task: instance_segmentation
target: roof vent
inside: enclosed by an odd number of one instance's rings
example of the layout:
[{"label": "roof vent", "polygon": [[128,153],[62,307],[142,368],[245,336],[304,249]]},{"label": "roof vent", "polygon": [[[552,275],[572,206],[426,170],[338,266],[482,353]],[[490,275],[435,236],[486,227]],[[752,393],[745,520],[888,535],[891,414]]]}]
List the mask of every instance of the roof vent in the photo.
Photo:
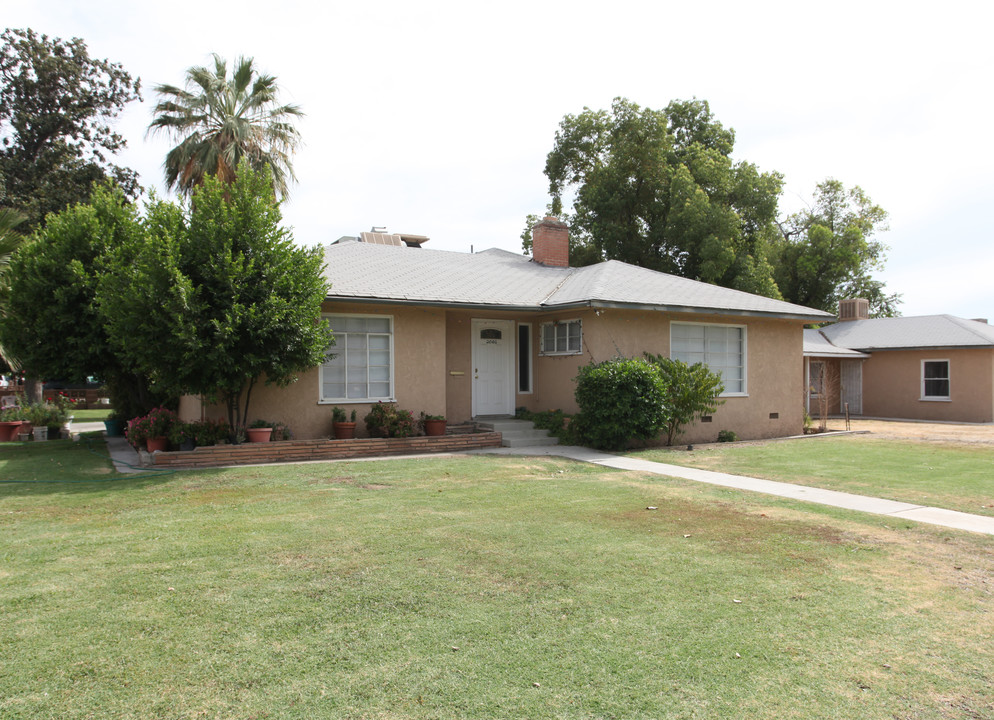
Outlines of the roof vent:
[{"label": "roof vent", "polygon": [[869,319],[869,304],[867,299],[863,298],[841,299],[839,305],[839,322]]}]

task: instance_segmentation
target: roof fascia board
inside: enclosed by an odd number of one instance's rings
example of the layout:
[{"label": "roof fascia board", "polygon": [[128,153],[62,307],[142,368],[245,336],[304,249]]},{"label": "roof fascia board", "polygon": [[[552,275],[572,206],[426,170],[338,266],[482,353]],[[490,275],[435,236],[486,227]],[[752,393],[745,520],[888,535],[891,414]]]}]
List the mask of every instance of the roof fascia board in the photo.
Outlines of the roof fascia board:
[{"label": "roof fascia board", "polygon": [[584,301],[569,303],[542,305],[510,305],[478,303],[464,303],[448,301],[438,301],[342,296],[327,296],[325,302],[348,302],[364,304],[439,307],[496,311],[500,310],[535,313],[550,312],[591,308],[638,310],[647,311],[702,315],[748,317],[804,321],[806,323],[820,322],[831,315],[819,315],[784,313],[773,313],[758,311],[694,307],[692,306],[656,305],[636,303],[616,303],[600,301]]}]

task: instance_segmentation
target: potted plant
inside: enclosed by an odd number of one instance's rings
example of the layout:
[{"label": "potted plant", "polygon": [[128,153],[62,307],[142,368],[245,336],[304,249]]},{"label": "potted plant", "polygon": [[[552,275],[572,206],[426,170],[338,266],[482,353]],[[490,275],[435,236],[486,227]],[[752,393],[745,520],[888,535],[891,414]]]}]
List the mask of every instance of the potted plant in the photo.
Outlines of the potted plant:
[{"label": "potted plant", "polygon": [[105,429],[105,433],[107,437],[120,437],[123,433],[125,424],[124,419],[117,415],[117,411],[112,411],[104,421]]},{"label": "potted plant", "polygon": [[0,410],[0,441],[12,441],[17,440],[18,433],[22,425],[23,417],[23,412],[20,407],[14,406]]},{"label": "potted plant", "polygon": [[27,408],[27,418],[30,422],[32,427],[31,435],[35,441],[47,441],[49,420],[51,414],[48,406],[43,403],[34,403]]},{"label": "potted plant", "polygon": [[356,423],[356,410],[353,409],[351,413],[351,421],[347,420],[346,411],[342,408],[336,406],[332,408],[334,437],[337,439],[350,439],[354,438]]},{"label": "potted plant", "polygon": [[430,415],[426,414],[422,411],[420,417],[420,423],[426,436],[445,436],[447,421],[444,415]]},{"label": "potted plant", "polygon": [[191,451],[196,448],[195,435],[195,424],[180,421],[173,424],[168,436],[171,445],[178,448],[182,451]]},{"label": "potted plant", "polygon": [[273,428],[273,424],[265,420],[259,419],[254,421],[246,430],[247,442],[254,443],[270,442]]},{"label": "potted plant", "polygon": [[129,442],[137,448],[144,441],[148,452],[165,451],[168,447],[168,436],[172,426],[179,421],[175,413],[165,408],[154,408],[154,409],[144,416],[132,419],[128,424],[125,434]]}]

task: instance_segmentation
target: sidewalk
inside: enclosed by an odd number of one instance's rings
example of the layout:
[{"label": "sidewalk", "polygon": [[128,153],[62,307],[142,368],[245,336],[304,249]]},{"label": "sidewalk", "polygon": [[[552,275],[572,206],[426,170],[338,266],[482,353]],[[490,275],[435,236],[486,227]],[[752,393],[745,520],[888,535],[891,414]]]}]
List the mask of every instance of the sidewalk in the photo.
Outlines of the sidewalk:
[{"label": "sidewalk", "polygon": [[472,454],[496,454],[538,456],[557,456],[623,470],[633,470],[766,494],[852,510],[871,513],[967,531],[994,535],[994,518],[938,508],[762,479],[691,468],[609,454],[578,446],[543,446],[493,449],[476,451]]}]

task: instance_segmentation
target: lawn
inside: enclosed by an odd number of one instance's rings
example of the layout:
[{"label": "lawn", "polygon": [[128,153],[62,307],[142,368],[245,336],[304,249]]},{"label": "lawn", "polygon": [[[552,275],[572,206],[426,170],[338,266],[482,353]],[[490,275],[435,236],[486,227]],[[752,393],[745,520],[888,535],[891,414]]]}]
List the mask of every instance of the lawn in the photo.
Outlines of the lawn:
[{"label": "lawn", "polygon": [[699,446],[691,452],[682,449],[658,449],[636,452],[634,456],[655,461],[825,488],[990,516],[994,516],[994,447],[981,445],[948,445],[897,440],[876,439],[863,436],[816,437],[797,441]]},{"label": "lawn", "polygon": [[106,461],[77,443],[0,445],[0,478],[60,481],[0,485],[0,718],[26,718],[887,718],[980,718],[994,715],[994,666],[990,658],[994,601],[994,539],[908,523],[887,528],[888,519],[556,459],[470,457],[245,468],[131,477],[113,476]]},{"label": "lawn", "polygon": [[73,422],[87,422],[102,421],[108,418],[114,410],[108,407],[98,407],[100,408],[83,409],[75,408],[72,412],[74,417]]}]

